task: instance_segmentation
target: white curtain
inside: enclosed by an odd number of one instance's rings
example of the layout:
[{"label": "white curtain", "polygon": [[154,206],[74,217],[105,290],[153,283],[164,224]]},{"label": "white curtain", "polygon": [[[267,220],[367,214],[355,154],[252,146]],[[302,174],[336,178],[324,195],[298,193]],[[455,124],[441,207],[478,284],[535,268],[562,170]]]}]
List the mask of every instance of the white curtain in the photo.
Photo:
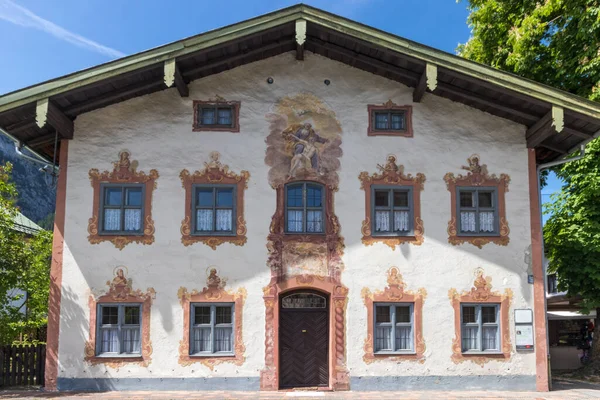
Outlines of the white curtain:
[{"label": "white curtain", "polygon": [[381,327],[377,327],[376,330],[375,351],[386,350],[392,350],[391,329],[393,328],[386,326]]},{"label": "white curtain", "polygon": [[388,118],[387,114],[383,114],[377,113],[376,116],[376,129],[387,129],[388,127]]},{"label": "white curtain", "polygon": [[214,122],[214,115],[215,111],[212,109],[203,109],[202,112],[202,124],[207,125],[213,124]]},{"label": "white curtain", "polygon": [[398,231],[405,232],[409,231],[409,211],[395,211],[394,214],[394,227],[395,231]]},{"label": "white curtain", "polygon": [[215,352],[232,352],[232,328],[215,328]]},{"label": "white curtain", "polygon": [[376,223],[375,226],[375,230],[378,232],[389,232],[390,230],[390,215],[389,211],[376,211],[375,216]]},{"label": "white curtain", "polygon": [[142,213],[141,209],[125,209],[125,231],[137,231],[141,230]]},{"label": "white curtain", "polygon": [[397,114],[393,114],[392,117],[392,129],[396,130],[400,130],[403,129],[403,120],[402,116]]},{"label": "white curtain", "polygon": [[484,327],[483,330],[483,350],[498,350],[497,341],[497,327]]},{"label": "white curtain", "polygon": [[288,219],[287,221],[288,225],[287,230],[290,232],[301,232],[302,230],[302,211],[292,210],[288,210]]},{"label": "white curtain", "polygon": [[323,231],[322,226],[322,212],[320,211],[308,211],[307,214],[307,232],[321,232]]},{"label": "white curtain", "polygon": [[211,332],[210,328],[194,328],[193,335],[193,353],[205,352],[211,350]]},{"label": "white curtain", "polygon": [[227,109],[223,109],[225,110],[218,110],[218,124],[223,125],[230,125],[231,123],[231,110]]},{"label": "white curtain", "polygon": [[213,210],[208,209],[201,209],[197,210],[196,223],[196,231],[213,231]]},{"label": "white curtain", "polygon": [[476,221],[475,217],[476,213],[473,211],[462,211],[460,214],[461,221],[460,224],[460,230],[463,232],[475,232],[476,230]]},{"label": "white curtain", "polygon": [[140,353],[140,330],[139,326],[134,328],[122,328],[123,338],[123,347],[122,352],[127,353]]},{"label": "white curtain", "polygon": [[118,329],[116,328],[103,328],[101,331],[102,336],[101,353],[115,353],[119,351],[118,346],[119,348]]},{"label": "white curtain", "polygon": [[121,230],[120,224],[121,214],[121,209],[104,209],[104,230],[109,231],[117,231]]},{"label": "white curtain", "polygon": [[478,350],[477,341],[478,331],[478,327],[463,327],[462,342],[463,351],[470,350]]},{"label": "white curtain", "polygon": [[396,350],[409,350],[411,347],[411,327],[407,326],[396,327]]},{"label": "white curtain", "polygon": [[483,232],[493,232],[494,230],[494,212],[480,212],[479,217],[480,227],[480,231]]},{"label": "white curtain", "polygon": [[216,231],[232,231],[232,209],[218,209],[216,216]]}]

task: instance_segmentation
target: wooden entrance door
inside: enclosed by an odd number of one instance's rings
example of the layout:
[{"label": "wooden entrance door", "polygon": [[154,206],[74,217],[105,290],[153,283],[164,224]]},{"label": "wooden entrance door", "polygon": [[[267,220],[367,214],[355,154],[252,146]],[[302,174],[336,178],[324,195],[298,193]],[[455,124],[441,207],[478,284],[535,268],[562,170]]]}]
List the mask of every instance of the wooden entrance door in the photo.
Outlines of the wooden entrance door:
[{"label": "wooden entrance door", "polygon": [[328,352],[329,348],[329,318],[328,303],[326,295],[320,293],[303,290],[297,292],[283,294],[280,301],[279,342],[280,388],[303,387],[327,387],[329,378]]}]

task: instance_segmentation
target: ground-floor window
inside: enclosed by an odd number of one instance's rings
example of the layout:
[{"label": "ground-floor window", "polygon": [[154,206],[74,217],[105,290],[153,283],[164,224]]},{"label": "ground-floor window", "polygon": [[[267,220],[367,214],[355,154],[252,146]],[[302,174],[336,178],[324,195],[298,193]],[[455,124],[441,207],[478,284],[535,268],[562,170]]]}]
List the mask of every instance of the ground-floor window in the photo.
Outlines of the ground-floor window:
[{"label": "ground-floor window", "polygon": [[218,354],[229,355],[233,354],[234,344],[234,336],[233,332],[234,320],[234,303],[221,303],[217,304],[203,303],[192,303],[190,313],[191,320],[190,339],[190,355],[211,355]]},{"label": "ground-floor window", "polygon": [[409,352],[413,351],[413,329],[414,323],[413,308],[413,304],[409,303],[374,303],[375,328],[374,337],[375,338],[374,349],[375,353],[387,353],[392,352],[396,353]]},{"label": "ground-floor window", "polygon": [[111,304],[98,304],[98,339],[96,344],[97,350],[97,355],[138,355],[141,351],[141,323],[142,321],[141,304]]},{"label": "ground-floor window", "polygon": [[475,352],[488,351],[495,352],[500,351],[500,339],[499,318],[500,304],[494,304],[476,305],[472,304],[461,304],[462,338],[462,352]]}]

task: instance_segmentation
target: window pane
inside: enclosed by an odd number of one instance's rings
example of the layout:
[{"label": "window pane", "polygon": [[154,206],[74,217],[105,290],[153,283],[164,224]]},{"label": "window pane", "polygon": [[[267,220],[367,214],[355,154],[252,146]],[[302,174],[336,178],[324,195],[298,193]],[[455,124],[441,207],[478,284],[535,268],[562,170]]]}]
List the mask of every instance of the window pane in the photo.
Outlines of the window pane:
[{"label": "window pane", "polygon": [[213,231],[213,209],[206,210],[208,209],[201,209],[197,210],[196,217],[196,231]]},{"label": "window pane", "polygon": [[232,222],[233,210],[229,209],[217,209],[216,214],[217,219],[216,222],[216,231],[232,231]]},{"label": "window pane", "polygon": [[233,207],[233,189],[229,188],[225,189],[217,189],[217,206],[222,207]]},{"label": "window pane", "polygon": [[392,327],[376,327],[375,338],[375,351],[379,351],[384,350],[392,351]]},{"label": "window pane", "polygon": [[130,188],[126,189],[126,205],[133,206],[141,206],[142,204],[142,189],[140,188]]},{"label": "window pane", "polygon": [[396,327],[396,350],[410,350],[412,346],[411,345],[411,329],[410,325],[405,327]]},{"label": "window pane", "polygon": [[206,324],[210,324],[211,317],[210,312],[210,307],[201,306],[197,306],[195,307],[194,308],[194,325]]},{"label": "window pane", "polygon": [[193,328],[193,340],[192,353],[206,352],[211,351],[211,332],[210,328]]},{"label": "window pane", "polygon": [[388,211],[376,211],[375,214],[375,231],[378,232],[390,232],[390,212]]},{"label": "window pane", "polygon": [[388,129],[388,113],[375,113],[375,121],[376,129]]},{"label": "window pane", "polygon": [[409,219],[409,215],[410,215],[409,211],[394,211],[394,231],[399,232],[407,232],[410,230]]},{"label": "window pane", "polygon": [[492,192],[479,192],[478,195],[478,206],[481,207],[485,208],[489,208],[493,207],[493,199]]},{"label": "window pane", "polygon": [[121,205],[122,195],[122,188],[120,187],[115,188],[111,187],[107,187],[106,189],[105,187],[105,205],[116,206],[117,206]]},{"label": "window pane", "polygon": [[221,125],[231,125],[232,117],[231,119],[232,114],[232,110],[230,108],[226,108],[226,109],[222,108],[218,109],[218,124]]},{"label": "window pane", "polygon": [[480,212],[479,217],[480,228],[480,232],[493,232],[495,229],[495,219],[494,212]]},{"label": "window pane", "polygon": [[389,191],[385,190],[376,190],[375,193],[375,206],[378,207],[389,207]]},{"label": "window pane", "polygon": [[390,306],[376,306],[376,323],[387,323],[391,322]]},{"label": "window pane", "polygon": [[118,328],[103,328],[101,331],[101,341],[100,352],[103,353],[109,353],[107,352],[115,353],[119,351],[119,347]]},{"label": "window pane", "polygon": [[497,335],[498,331],[497,327],[484,327],[482,332],[483,336],[482,341],[483,339],[482,348],[484,350],[498,350],[497,339]]},{"label": "window pane", "polygon": [[104,231],[121,231],[121,209],[104,209]]},{"label": "window pane", "polygon": [[123,353],[140,353],[140,327],[135,328],[123,328]]},{"label": "window pane", "polygon": [[322,207],[322,189],[319,187],[314,186],[310,185],[307,185],[307,206],[310,207]]},{"label": "window pane", "polygon": [[302,232],[303,228],[302,226],[303,224],[302,215],[303,217],[303,212],[301,211],[292,210],[288,210],[287,229],[290,232]]},{"label": "window pane", "polygon": [[476,212],[472,211],[462,211],[460,214],[461,221],[460,222],[460,228],[461,232],[474,232],[476,231],[476,227],[475,222]]},{"label": "window pane", "polygon": [[462,319],[463,323],[476,323],[477,321],[476,315],[476,311],[474,306],[464,306],[462,309]]},{"label": "window pane", "polygon": [[102,325],[109,325],[107,324],[116,325],[118,324],[118,306],[103,306],[101,307],[102,317]]},{"label": "window pane", "polygon": [[216,309],[216,324],[231,324],[232,322],[232,307],[230,306],[217,306]]},{"label": "window pane", "polygon": [[392,129],[394,130],[403,130],[404,128],[404,113],[395,113],[391,115]]},{"label": "window pane", "polygon": [[478,332],[479,327],[463,327],[462,338],[462,343],[463,351],[474,350],[478,350],[477,340]]},{"label": "window pane", "polygon": [[287,206],[290,207],[302,207],[303,205],[302,186],[288,186],[287,191]]},{"label": "window pane", "polygon": [[124,324],[129,325],[139,325],[140,323],[140,310],[139,306],[127,306],[123,308],[125,313],[124,320]]},{"label": "window pane", "polygon": [[125,209],[125,219],[124,223],[125,227],[124,231],[137,231],[141,230],[142,222],[142,209]]},{"label": "window pane", "polygon": [[204,125],[210,125],[215,124],[215,109],[209,108],[203,108],[202,110],[201,108],[202,122],[200,122]]},{"label": "window pane", "polygon": [[482,307],[482,321],[484,324],[487,323],[496,323],[496,307],[491,306],[486,306]]},{"label": "window pane", "polygon": [[408,306],[397,306],[396,309],[396,323],[411,323],[410,307]]},{"label": "window pane", "polygon": [[215,352],[232,352],[232,328],[223,328],[215,328]]},{"label": "window pane", "polygon": [[213,205],[213,189],[211,188],[202,188],[197,190],[197,202],[196,206],[205,207],[212,207]]},{"label": "window pane", "polygon": [[463,207],[470,208],[474,207],[474,197],[473,199],[474,192],[464,191],[460,191],[460,207]]},{"label": "window pane", "polygon": [[318,232],[322,232],[323,230],[322,219],[322,212],[320,211],[307,211],[307,222],[306,231],[315,233]]},{"label": "window pane", "polygon": [[394,191],[393,195],[394,197],[393,203],[394,207],[409,207],[408,191]]}]

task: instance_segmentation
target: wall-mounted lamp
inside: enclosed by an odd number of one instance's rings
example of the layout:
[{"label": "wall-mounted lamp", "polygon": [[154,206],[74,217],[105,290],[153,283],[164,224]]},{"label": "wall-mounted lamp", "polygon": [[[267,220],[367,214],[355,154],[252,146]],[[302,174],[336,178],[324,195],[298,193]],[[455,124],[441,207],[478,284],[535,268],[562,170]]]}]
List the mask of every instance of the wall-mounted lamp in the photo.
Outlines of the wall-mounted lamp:
[{"label": "wall-mounted lamp", "polygon": [[329,86],[330,84],[331,83],[329,79],[325,79],[324,82],[325,85]]},{"label": "wall-mounted lamp", "polygon": [[272,84],[274,81],[274,80],[272,77],[268,77],[266,81],[267,81],[268,84]]}]

